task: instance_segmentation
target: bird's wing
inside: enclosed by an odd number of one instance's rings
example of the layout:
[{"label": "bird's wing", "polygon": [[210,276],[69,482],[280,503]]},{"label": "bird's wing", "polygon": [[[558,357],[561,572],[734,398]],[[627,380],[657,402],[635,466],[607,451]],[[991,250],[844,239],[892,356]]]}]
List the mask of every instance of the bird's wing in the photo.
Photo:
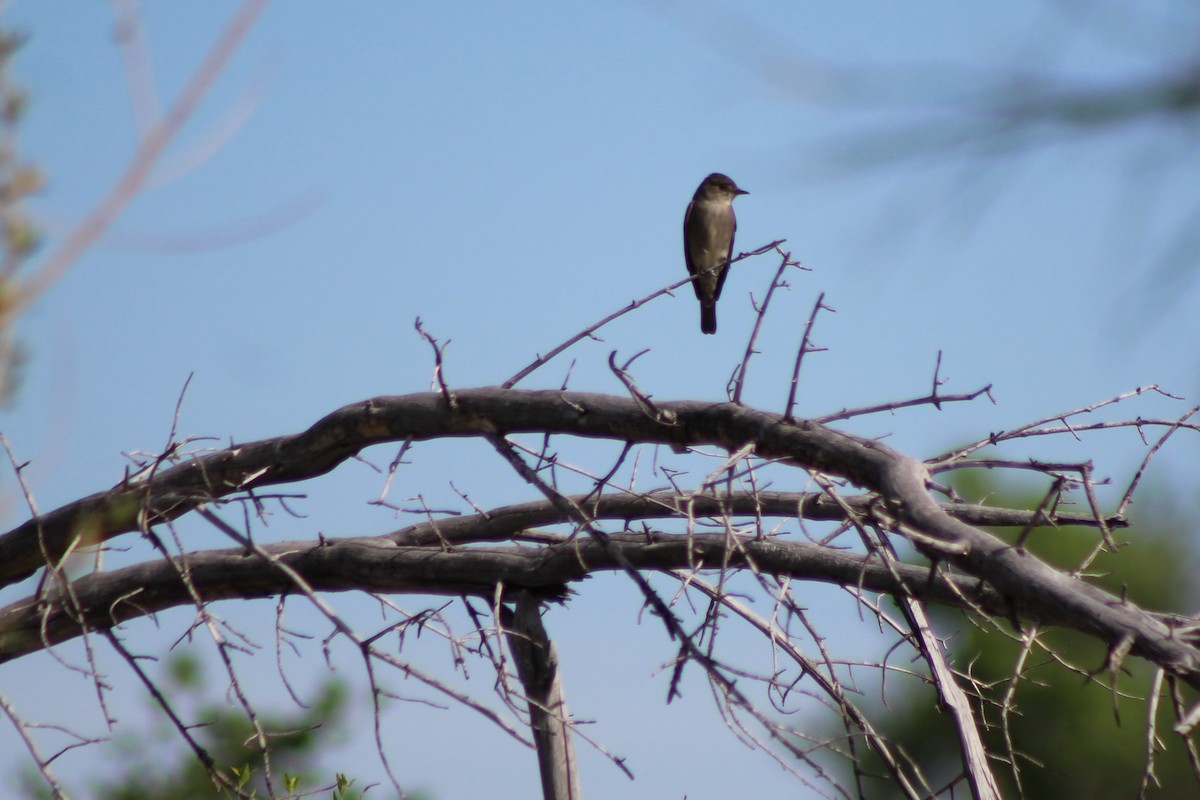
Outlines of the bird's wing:
[{"label": "bird's wing", "polygon": [[689,229],[689,221],[695,205],[694,200],[688,204],[685,214],[683,229],[683,235],[684,251],[686,267],[690,275],[695,275],[696,271],[692,254],[690,238],[688,233]]},{"label": "bird's wing", "polygon": [[[698,272],[692,250],[692,243],[689,234],[689,224],[690,218],[695,208],[696,202],[694,199],[688,206],[685,215],[683,231],[685,264],[689,274],[695,276]],[[692,281],[692,288],[698,299],[704,300],[705,296],[699,281]]]},{"label": "bird's wing", "polygon": [[731,233],[729,247],[726,258],[726,264],[719,271],[717,282],[713,297],[714,301],[720,298],[721,292],[730,267],[729,262],[732,258],[733,247],[736,237],[737,224],[736,215],[733,215],[733,229]]}]

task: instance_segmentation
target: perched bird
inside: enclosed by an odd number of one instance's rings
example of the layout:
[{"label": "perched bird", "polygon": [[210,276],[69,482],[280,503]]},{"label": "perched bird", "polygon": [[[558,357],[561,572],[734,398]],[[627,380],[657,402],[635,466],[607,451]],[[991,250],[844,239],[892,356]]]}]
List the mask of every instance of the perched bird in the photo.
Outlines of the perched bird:
[{"label": "perched bird", "polygon": [[737,221],[731,203],[737,196],[749,193],[737,187],[732,179],[721,173],[712,173],[702,181],[686,211],[684,223],[684,252],[686,265],[690,274],[698,277],[692,282],[701,307],[701,331],[706,334],[715,334],[717,328],[716,317],[716,302],[720,296],[731,258]]}]

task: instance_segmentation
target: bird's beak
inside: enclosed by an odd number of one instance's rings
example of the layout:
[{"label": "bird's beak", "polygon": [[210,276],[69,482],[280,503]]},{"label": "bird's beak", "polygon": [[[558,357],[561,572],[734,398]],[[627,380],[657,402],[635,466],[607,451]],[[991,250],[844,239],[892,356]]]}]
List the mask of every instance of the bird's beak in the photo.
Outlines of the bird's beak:
[{"label": "bird's beak", "polygon": [[735,190],[735,194],[740,195],[745,195],[749,194],[749,192],[745,190],[739,188],[739,189]]}]

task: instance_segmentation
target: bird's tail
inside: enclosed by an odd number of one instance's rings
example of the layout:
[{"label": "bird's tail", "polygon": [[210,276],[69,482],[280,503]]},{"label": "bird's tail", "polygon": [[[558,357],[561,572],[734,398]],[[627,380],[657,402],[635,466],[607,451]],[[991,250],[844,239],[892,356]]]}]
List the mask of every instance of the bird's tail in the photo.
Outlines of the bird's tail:
[{"label": "bird's tail", "polygon": [[701,331],[705,334],[715,334],[717,330],[716,309],[715,302],[710,301],[701,303]]}]

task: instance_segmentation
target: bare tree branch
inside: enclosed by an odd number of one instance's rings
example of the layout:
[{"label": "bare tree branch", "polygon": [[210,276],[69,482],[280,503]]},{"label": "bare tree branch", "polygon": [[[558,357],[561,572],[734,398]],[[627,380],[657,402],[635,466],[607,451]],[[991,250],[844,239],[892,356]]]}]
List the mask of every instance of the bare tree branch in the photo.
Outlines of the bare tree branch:
[{"label": "bare tree branch", "polygon": [[872,511],[885,529],[903,533],[924,553],[988,582],[1021,614],[1044,615],[1050,608],[1071,627],[1088,630],[1113,646],[1131,637],[1133,653],[1149,659],[1191,683],[1200,685],[1200,653],[1152,615],[1083,581],[1067,577],[1022,550],[1009,547],[984,532],[950,516],[926,491],[927,472],[923,464],[881,443],[834,430],[808,420],[785,421],[781,416],[725,403],[659,402],[660,419],[651,419],[636,401],[604,395],[555,391],[519,391],[485,388],[456,390],[456,408],[449,408],[440,392],[375,398],[334,411],[304,433],[251,443],[195,458],[156,473],[151,481],[135,475],[114,489],[49,512],[0,537],[0,578],[7,582],[20,579],[66,552],[81,536],[94,543],[139,528],[139,518],[150,524],[175,518],[200,504],[234,493],[321,475],[371,444],[429,438],[532,432],[668,444],[677,447],[716,445],[734,453],[751,442],[758,456],[841,477],[880,496]]},{"label": "bare tree branch", "polygon": [[578,768],[556,651],[541,621],[541,602],[528,592],[518,593],[514,612],[502,605],[500,616],[528,702],[530,720],[538,755],[545,800],[577,800],[582,797]]}]

